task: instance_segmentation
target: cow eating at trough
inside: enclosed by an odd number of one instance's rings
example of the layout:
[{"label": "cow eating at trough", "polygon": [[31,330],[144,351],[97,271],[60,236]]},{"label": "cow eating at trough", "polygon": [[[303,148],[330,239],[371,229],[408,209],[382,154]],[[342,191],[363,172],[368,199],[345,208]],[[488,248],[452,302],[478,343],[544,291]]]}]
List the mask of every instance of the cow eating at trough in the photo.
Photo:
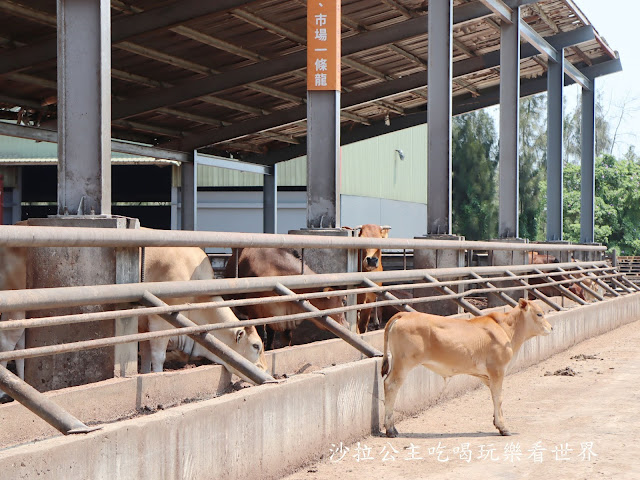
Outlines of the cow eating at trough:
[{"label": "cow eating at trough", "polygon": [[[206,253],[198,247],[145,247],[144,282],[200,280],[214,280],[214,272]],[[267,369],[262,340],[253,326],[243,327],[229,306],[210,309],[184,312],[185,316],[198,325],[202,325],[225,322],[238,322],[238,327],[217,330],[211,333],[232,349],[262,369]],[[220,359],[188,336],[176,336],[154,339],[140,344],[142,361],[141,372],[146,373],[150,370],[154,372],[162,371],[166,355],[167,348],[179,350],[193,357],[203,357],[220,364]],[[173,328],[170,324],[157,315],[139,316],[139,331],[155,331]],[[170,304],[222,301],[222,297],[206,295],[205,296],[167,299],[166,303]]]},{"label": "cow eating at trough", "polygon": [[[366,272],[383,271],[381,249],[377,248],[364,249],[359,251],[359,267],[362,272]],[[358,231],[358,237],[367,238],[388,238],[390,226],[379,226],[375,224],[366,224],[353,229]],[[372,308],[364,308],[359,311],[357,325],[359,333],[365,333],[371,320]],[[364,294],[359,294],[357,297],[358,304],[364,304],[376,302],[377,294],[374,292]],[[379,327],[379,319],[376,312],[373,319],[373,326]],[[378,286],[383,285],[379,282]]]},{"label": "cow eating at trough", "polygon": [[[237,267],[238,278],[298,275],[302,273],[302,261],[289,250],[280,248],[246,248],[236,250],[226,265],[225,277],[234,279]],[[295,302],[281,302],[258,305],[249,305],[237,308],[240,314],[250,319],[263,318],[307,312]],[[273,349],[275,332],[280,332],[283,338],[283,344],[290,346],[293,342],[293,332],[304,320],[298,320],[266,325],[266,349]],[[346,296],[324,296],[308,300],[312,305],[321,310],[339,308],[345,304]],[[234,295],[234,298],[257,298],[274,296],[273,292],[259,292],[251,295],[242,294]],[[338,324],[348,329],[348,324],[343,313],[330,315]],[[318,289],[294,289],[295,293],[301,294],[306,293],[318,292]],[[316,274],[308,266],[304,264],[304,274]]]},{"label": "cow eating at trough", "polygon": [[[196,247],[146,247],[144,268],[146,282],[176,281],[214,278],[213,269],[204,251]],[[178,349],[192,356],[201,356],[220,363],[218,358],[188,337],[177,336],[168,338],[151,340],[140,344],[142,360],[141,370],[144,374],[149,371],[162,371],[167,347]],[[215,331],[214,335],[228,346],[261,368],[266,369],[263,344],[254,327],[239,327]],[[0,290],[26,289],[26,248],[0,248]],[[185,315],[197,324],[203,324],[223,322],[239,322],[229,307],[222,308],[185,312]],[[24,347],[24,329],[18,330],[0,330],[0,351],[8,351]],[[157,316],[139,316],[139,331],[155,331],[174,327]],[[172,304],[199,301],[215,301],[223,298],[210,296],[201,298],[188,298],[171,299],[166,302]],[[24,312],[3,313],[3,318],[20,319],[25,317]],[[24,360],[16,360],[17,374],[24,379]]]},{"label": "cow eating at trough", "polygon": [[[547,254],[542,254],[538,252],[528,252],[528,259],[530,265],[540,265],[554,263],[559,263],[558,259],[554,256]],[[576,283],[564,284],[567,289],[575,295],[583,300],[586,300],[585,293],[581,286]],[[546,296],[550,297],[558,295],[562,295],[562,291],[556,287],[552,286],[547,286],[543,287],[537,287],[537,290]],[[548,280],[544,278],[539,277],[529,279],[529,284],[536,285],[548,283]],[[569,277],[562,275],[550,275],[548,276],[555,281],[560,281],[569,279]]]},{"label": "cow eating at trough", "polygon": [[454,375],[467,374],[480,378],[490,389],[494,407],[494,425],[502,435],[510,435],[504,421],[502,409],[502,385],[507,366],[525,341],[535,336],[551,334],[552,326],[545,318],[541,308],[532,301],[520,299],[518,305],[506,313],[495,313],[470,319],[445,317],[417,312],[402,312],[395,315],[386,325],[384,335],[384,354],[381,372],[384,379],[385,405],[384,424],[387,436],[394,437],[399,435],[394,425],[393,410],[397,394],[409,372],[418,365],[423,365],[446,379]]}]

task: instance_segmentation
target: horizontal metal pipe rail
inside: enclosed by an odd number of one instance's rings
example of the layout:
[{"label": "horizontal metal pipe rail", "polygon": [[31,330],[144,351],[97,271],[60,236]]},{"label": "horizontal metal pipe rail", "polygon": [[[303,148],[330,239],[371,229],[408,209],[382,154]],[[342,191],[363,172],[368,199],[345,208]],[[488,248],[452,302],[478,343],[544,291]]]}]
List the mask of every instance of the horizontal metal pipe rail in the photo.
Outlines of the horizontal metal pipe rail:
[{"label": "horizontal metal pipe rail", "polygon": [[[539,284],[514,287],[495,287],[484,278],[479,277],[468,280],[458,280],[447,282],[395,285],[370,287],[359,289],[337,290],[333,291],[291,295],[253,298],[238,300],[226,300],[209,302],[176,304],[159,307],[139,307],[133,306],[131,309],[44,317],[30,318],[19,320],[8,320],[0,322],[0,331],[5,330],[61,325],[69,325],[88,322],[110,320],[145,315],[157,315],[214,308],[269,304],[331,296],[371,292],[385,295],[391,290],[422,288],[436,288],[441,285],[466,284],[488,284],[490,288],[465,290],[461,295],[468,296],[475,293],[499,293],[505,291],[529,290],[549,286],[553,286],[559,283],[579,283],[577,279],[573,281],[569,279]],[[397,299],[390,294],[386,299],[398,302],[396,303],[372,303],[334,309],[336,313],[365,309],[376,306],[417,303],[416,298],[425,298],[430,299],[435,297],[416,297],[408,299]],[[311,314],[299,317],[282,316],[282,321],[312,318]],[[514,277],[491,277],[491,281],[513,281]],[[603,275],[595,278],[604,279],[621,276],[624,274],[615,274]],[[530,277],[540,277],[538,275],[516,277],[521,280]],[[499,297],[509,304],[510,297]],[[450,298],[448,294],[435,299]],[[261,325],[265,322],[258,322],[254,325]],[[231,327],[238,324],[227,324]],[[614,290],[609,293],[618,294]],[[512,307],[518,302],[513,301]],[[267,323],[279,323],[275,321]]]},{"label": "horizontal metal pipe rail", "polygon": [[[472,278],[433,282],[415,283],[399,285],[379,286],[365,278],[364,282],[374,286],[354,289],[334,290],[311,293],[255,298],[169,305],[162,307],[144,307],[134,306],[130,309],[122,311],[114,310],[110,311],[34,318],[19,320],[7,320],[0,322],[0,331],[21,328],[32,328],[56,325],[81,323],[93,321],[109,320],[134,316],[172,313],[182,311],[202,310],[212,308],[270,304],[291,301],[306,300],[331,296],[338,296],[369,293],[386,293],[390,290],[405,290],[419,288],[434,288],[453,285],[458,286],[478,283],[510,281],[514,277],[490,277],[484,279],[471,271]],[[568,273],[576,273],[583,274],[609,271],[613,268],[604,267],[600,268],[581,269],[577,271],[564,271]],[[566,280],[535,284],[539,288],[559,284],[579,283],[580,279],[570,280]],[[527,274],[517,277],[523,280],[545,277],[549,274]],[[603,279],[623,276],[622,272],[592,278]],[[395,298],[386,298],[392,300]]]},{"label": "horizontal metal pipe rail", "polygon": [[[139,342],[157,338],[172,337],[180,335],[188,335],[199,334],[227,328],[236,328],[240,325],[236,322],[222,323],[203,325],[127,335],[48,346],[31,348],[9,352],[0,352],[0,361],[24,358],[31,358],[74,351],[106,347],[126,343]],[[483,289],[473,289],[457,293],[407,299],[388,300],[372,302],[365,306],[355,305],[323,310],[316,312],[310,312],[279,316],[260,319],[242,321],[241,326],[251,326],[309,319],[317,317],[319,313],[326,315],[331,315],[343,312],[378,306],[399,305],[421,303],[428,303],[448,299],[460,298],[471,295],[494,292],[495,288],[485,288]],[[500,288],[501,292],[532,290],[541,285],[525,285]],[[393,289],[395,286],[384,287]],[[176,308],[181,306],[170,306]]]},{"label": "horizontal metal pipe rail", "polygon": [[[472,267],[410,270],[405,271],[359,272],[332,274],[298,275],[271,277],[260,277],[225,279],[141,283],[110,285],[48,288],[0,291],[0,311],[6,312],[45,309],[85,305],[115,304],[122,303],[138,303],[146,291],[160,298],[177,298],[190,296],[221,295],[236,293],[252,293],[275,289],[279,283],[292,290],[307,288],[322,288],[326,286],[343,286],[360,285],[367,278],[375,283],[423,281],[426,275],[431,275],[441,280],[453,277],[468,276],[473,270],[479,275],[489,275],[502,273],[509,271],[516,273],[529,272],[533,267],[529,265],[512,266]],[[606,266],[605,262],[569,262],[546,265],[535,265],[542,271],[549,271],[559,267],[570,269],[579,265]]]},{"label": "horizontal metal pipe rail", "polygon": [[[239,326],[237,322],[185,327],[174,330],[169,330],[79,342],[54,346],[0,353],[0,361],[21,358],[26,358],[100,347],[146,340],[153,338],[170,337],[179,335],[208,332],[225,328],[231,328]],[[397,299],[372,302],[366,305],[355,305],[319,311],[244,321],[242,325],[246,326],[278,323],[286,321],[311,319],[317,317],[320,312],[325,316],[348,311],[387,305],[402,306],[417,303],[425,303],[447,299],[457,299],[476,294],[485,293],[496,294],[496,287],[480,289],[473,289],[462,292],[442,295],[407,299]],[[152,310],[158,313],[175,313],[182,310],[208,308],[228,305],[233,302],[240,302],[231,300],[219,302],[206,302],[202,304],[187,304],[127,310],[123,312],[102,312],[91,314],[70,315],[66,317],[82,317],[83,321],[102,320],[119,316],[129,316],[136,315],[143,311],[148,311]],[[551,282],[544,284],[526,285],[499,288],[500,292],[531,290],[545,286],[553,286],[559,284],[576,282],[576,279],[568,279],[560,281]],[[12,324],[12,328],[34,326],[28,324],[32,319],[25,319]],[[398,284],[384,287],[374,287],[381,292],[400,287]],[[285,297],[273,297],[272,301],[279,302],[284,301]],[[472,278],[473,283],[484,283],[482,278]],[[612,277],[615,275],[604,275],[598,278]],[[64,320],[65,316],[51,318]],[[452,284],[460,280],[453,280],[447,283]],[[247,303],[255,299],[248,299],[243,301]],[[503,277],[512,280],[517,277]],[[294,295],[288,295],[287,298],[294,298]],[[300,295],[299,297],[318,294]],[[96,318],[99,314],[103,318]],[[543,295],[542,300],[547,300]],[[556,306],[556,310],[562,309]],[[431,286],[435,284],[426,284]]]},{"label": "horizontal metal pipe rail", "polygon": [[508,243],[473,241],[432,240],[428,239],[396,239],[392,238],[380,239],[359,237],[295,235],[251,233],[188,231],[142,229],[138,230],[100,229],[76,227],[0,226],[0,246],[23,247],[114,247],[188,246],[234,248],[258,247],[263,248],[288,248],[292,247],[311,248],[361,249],[370,248],[399,249],[430,249],[453,250],[467,249],[478,250],[557,251],[567,251],[604,252],[607,247],[590,245]]}]

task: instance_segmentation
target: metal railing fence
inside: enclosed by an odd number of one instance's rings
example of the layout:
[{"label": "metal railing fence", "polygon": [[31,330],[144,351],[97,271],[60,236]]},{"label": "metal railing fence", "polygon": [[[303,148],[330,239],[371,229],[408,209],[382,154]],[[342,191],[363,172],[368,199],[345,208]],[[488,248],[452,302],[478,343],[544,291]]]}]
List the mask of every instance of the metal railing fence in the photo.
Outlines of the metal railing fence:
[{"label": "metal railing fence", "polygon": [[[96,305],[110,305],[114,310],[99,312],[0,321],[0,334],[7,330],[129,318],[144,315],[160,315],[176,328],[4,352],[0,352],[0,362],[151,340],[149,339],[188,335],[253,382],[262,383],[273,380],[237,354],[209,334],[217,330],[242,326],[272,324],[310,319],[332,332],[368,356],[381,355],[359,336],[339,325],[329,316],[363,309],[389,306],[412,311],[411,305],[446,300],[453,300],[473,315],[480,315],[481,311],[466,301],[465,297],[483,294],[496,296],[510,305],[516,303],[506,293],[527,291],[558,310],[563,309],[538,290],[547,287],[555,287],[560,295],[572,296],[566,287],[576,283],[591,291],[584,283],[588,277],[613,296],[640,290],[622,275],[603,262],[592,261],[533,265],[470,267],[284,276],[276,277],[199,280],[184,282],[160,282],[0,291],[0,311],[4,313]],[[283,248],[330,248],[354,250],[368,248],[398,249],[403,251],[421,249],[452,250],[490,250],[588,252],[603,252],[605,247],[592,245],[538,244],[412,239],[378,239],[341,237],[173,231],[11,226],[0,228],[0,247],[118,247],[183,246]],[[302,308],[300,313],[229,323],[195,325],[182,312],[203,309],[277,303],[294,302]],[[0,367],[0,388],[14,396],[65,434],[89,430],[75,419],[70,420],[41,395],[5,369]],[[353,296],[364,293],[376,293],[378,297],[374,303],[319,310],[308,301],[329,296]],[[169,305],[163,302],[169,299],[244,294],[249,295],[270,291],[271,297],[250,298]],[[444,293],[399,300],[390,291],[416,288],[435,289]],[[299,289],[319,289],[310,293],[294,293]],[[474,287],[457,293],[450,288]],[[319,291],[328,286],[335,290]],[[377,286],[391,281],[393,285]]]}]

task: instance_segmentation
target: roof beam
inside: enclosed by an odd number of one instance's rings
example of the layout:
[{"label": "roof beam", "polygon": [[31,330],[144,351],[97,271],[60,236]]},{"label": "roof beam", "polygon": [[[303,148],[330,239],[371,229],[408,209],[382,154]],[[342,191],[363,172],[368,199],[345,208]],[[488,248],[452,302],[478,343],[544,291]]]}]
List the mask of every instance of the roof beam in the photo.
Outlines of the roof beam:
[{"label": "roof beam", "polygon": [[253,163],[248,163],[221,157],[207,155],[194,151],[194,157],[197,164],[222,168],[265,175],[270,175],[270,167],[265,166]]},{"label": "roof beam", "polygon": [[482,4],[483,4],[499,17],[501,21],[509,24],[513,23],[514,19],[512,18],[513,10],[508,6],[501,0],[480,0]]},{"label": "roof beam", "polygon": [[[181,149],[190,150],[237,138],[264,130],[300,121],[306,119],[306,107],[303,105],[258,118],[251,119],[218,129],[213,129],[184,137],[181,141],[170,141],[166,146],[177,147],[179,142]],[[421,88],[426,85],[426,77],[423,71],[404,77],[342,94],[341,108],[348,108]],[[455,79],[470,74],[500,66],[500,52],[496,51],[476,57],[458,61],[453,64],[453,75]],[[520,54],[521,58],[527,58],[538,54],[537,49],[530,45],[522,45]],[[569,41],[564,36],[563,41]],[[477,89],[473,94],[478,95]]]},{"label": "roof beam", "polygon": [[[384,121],[377,122],[369,126],[352,129],[351,128],[343,129],[341,133],[341,145],[346,145],[381,135],[427,123],[427,111],[423,107],[419,110],[409,111],[405,116],[392,119],[391,124],[387,126]],[[458,115],[488,107],[499,103],[499,86],[480,91],[482,96],[476,97],[470,94],[463,97],[453,97],[453,115]],[[258,155],[243,158],[244,162],[258,163],[270,165],[305,155],[306,151],[306,143],[303,139],[300,144],[271,152],[266,155]],[[590,78],[596,77],[616,72],[621,70],[621,65],[619,59],[606,61],[596,65],[580,69],[581,73]],[[546,75],[533,79],[522,79],[520,94],[521,98],[544,92],[547,87]],[[569,85],[574,83],[573,79],[565,79],[565,84]]]},{"label": "roof beam", "polygon": [[550,60],[557,62],[559,61],[561,53],[542,37],[530,26],[523,20],[521,20],[521,36],[530,44],[537,48],[536,49]]},{"label": "roof beam", "polygon": [[[559,62],[562,58],[563,54],[564,42],[570,37],[563,37],[562,42],[558,42],[559,48],[555,47],[546,39],[542,37],[531,27],[521,19],[521,33],[523,37],[541,53],[547,57],[550,61]],[[591,90],[592,86],[592,82],[585,76],[572,64],[566,60],[564,62],[564,69],[565,73],[583,88]],[[585,30],[585,36],[593,35],[595,39],[595,32],[591,26],[590,32]]]},{"label": "roof beam", "polygon": [[[186,80],[172,87],[140,94],[137,98],[114,103],[112,110],[112,118],[119,119],[150,111],[162,106],[172,105],[231,88],[300,69],[306,67],[306,51],[301,51],[237,69],[233,71],[204,78]],[[342,57],[366,50],[393,43],[427,33],[427,18],[424,16],[411,19],[386,27],[363,33],[344,39],[342,43]],[[492,15],[492,11],[477,1],[454,8],[454,25],[459,25]],[[534,3],[534,0],[512,0],[506,4],[523,3]]]},{"label": "roof beam", "polygon": [[587,90],[592,90],[593,86],[593,82],[586,76],[577,68],[572,64],[569,61],[565,60],[564,64],[564,70],[567,76],[569,76],[572,80],[583,88]]},{"label": "roof beam", "polygon": [[[240,7],[254,2],[256,0],[218,0],[210,2],[199,0],[177,0],[171,4],[147,10],[138,14],[120,17],[112,21],[112,43],[119,43],[135,36],[180,24],[199,17]],[[6,73],[33,66],[43,62],[56,59],[57,53],[56,39],[54,38],[8,51],[0,54],[0,75]],[[0,9],[8,10],[13,3],[3,0],[0,5]]]}]

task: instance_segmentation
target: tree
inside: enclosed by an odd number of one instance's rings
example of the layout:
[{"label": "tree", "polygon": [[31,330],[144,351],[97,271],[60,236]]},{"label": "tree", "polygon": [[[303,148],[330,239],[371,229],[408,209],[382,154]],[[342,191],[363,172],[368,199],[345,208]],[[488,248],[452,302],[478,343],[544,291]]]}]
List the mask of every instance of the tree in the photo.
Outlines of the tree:
[{"label": "tree", "polygon": [[[632,255],[640,255],[640,164],[634,154],[631,158],[617,159],[610,155],[604,155],[597,159],[595,169],[595,227],[594,238],[596,242],[605,244],[621,253]],[[564,174],[564,226],[565,239],[574,242],[580,242],[580,165],[567,165]]]},{"label": "tree", "polygon": [[452,207],[453,227],[455,232],[471,240],[489,239],[497,236],[497,190],[496,179],[497,157],[495,124],[489,114],[484,111],[477,111],[453,118],[452,153]]},{"label": "tree", "polygon": [[[563,137],[564,165],[571,163],[579,163],[581,155],[581,103],[578,101],[574,110],[566,113],[563,120]],[[596,158],[606,153],[611,154],[615,141],[615,135],[612,139],[610,122],[607,118],[609,113],[605,111],[602,101],[602,95],[599,91],[596,96],[595,113],[595,150]],[[624,107],[621,112],[620,117],[615,120],[618,125],[625,113]]]},{"label": "tree", "polygon": [[547,143],[546,126],[546,95],[538,95],[521,99],[520,104],[519,126],[520,144],[519,167],[519,201],[520,205],[519,220],[519,237],[533,240],[543,240],[545,235],[545,220],[543,216],[546,194],[546,147]]}]

